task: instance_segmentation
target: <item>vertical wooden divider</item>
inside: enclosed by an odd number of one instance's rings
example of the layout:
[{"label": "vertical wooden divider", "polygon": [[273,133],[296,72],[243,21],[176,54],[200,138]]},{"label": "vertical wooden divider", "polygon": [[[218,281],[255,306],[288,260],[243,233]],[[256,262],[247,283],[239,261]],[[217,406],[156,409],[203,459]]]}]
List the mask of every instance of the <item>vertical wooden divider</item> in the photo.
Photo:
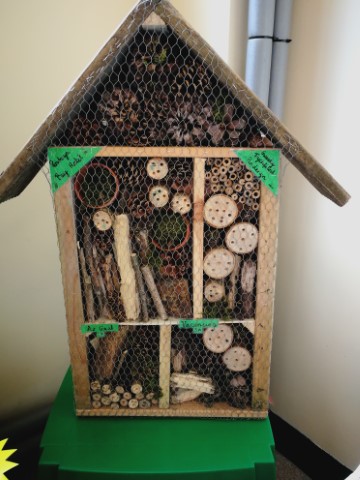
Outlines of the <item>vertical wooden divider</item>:
[{"label": "vertical wooden divider", "polygon": [[162,391],[162,396],[159,400],[159,408],[169,408],[170,398],[170,374],[171,352],[171,325],[160,325],[160,342],[159,357],[160,355],[159,364],[159,385]]},{"label": "vertical wooden divider", "polygon": [[203,276],[204,222],[203,217],[205,186],[205,158],[194,158],[193,187],[193,272],[193,315],[194,319],[199,319],[203,317]]},{"label": "vertical wooden divider", "polygon": [[279,204],[278,200],[265,185],[262,185],[259,218],[258,266],[257,273],[256,298],[255,327],[253,370],[253,384],[252,407],[256,410],[264,410],[268,409],[271,350],[273,316],[273,311],[275,291],[275,281],[277,249],[278,212],[279,208]]},{"label": "vertical wooden divider", "polygon": [[78,257],[76,231],[71,182],[70,180],[55,192],[54,199],[61,266],[62,278],[64,293],[70,353],[75,402],[77,409],[85,409],[90,408],[90,391],[86,341],[86,337],[81,333],[80,328],[84,321]]}]

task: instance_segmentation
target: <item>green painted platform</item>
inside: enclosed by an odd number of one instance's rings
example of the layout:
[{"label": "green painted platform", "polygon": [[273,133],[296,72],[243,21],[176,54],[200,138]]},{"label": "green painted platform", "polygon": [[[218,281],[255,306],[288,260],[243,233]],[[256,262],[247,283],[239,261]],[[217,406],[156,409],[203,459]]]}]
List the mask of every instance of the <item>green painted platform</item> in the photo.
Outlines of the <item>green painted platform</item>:
[{"label": "green painted platform", "polygon": [[51,411],[41,442],[42,454],[39,464],[38,480],[105,480],[110,479],[151,480],[275,480],[274,442],[269,420],[252,420],[173,418],[77,418],[74,414],[71,373],[67,372]]}]

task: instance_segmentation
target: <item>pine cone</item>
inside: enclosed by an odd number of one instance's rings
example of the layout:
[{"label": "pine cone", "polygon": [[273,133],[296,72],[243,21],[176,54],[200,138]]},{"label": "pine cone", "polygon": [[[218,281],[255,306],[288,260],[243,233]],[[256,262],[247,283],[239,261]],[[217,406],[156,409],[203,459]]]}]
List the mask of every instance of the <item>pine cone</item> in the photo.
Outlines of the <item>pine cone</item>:
[{"label": "pine cone", "polygon": [[207,131],[212,123],[213,119],[212,114],[212,107],[208,104],[202,105],[198,102],[182,101],[183,102],[171,104],[166,121],[165,120],[167,135],[171,144],[180,145],[198,145],[205,139]]},{"label": "pine cone", "polygon": [[111,133],[117,137],[120,134],[126,143],[134,144],[138,144],[144,133],[144,124],[141,122],[139,102],[137,96],[130,89],[123,89],[116,87],[111,92],[105,91],[102,96],[101,100],[98,105],[99,110],[104,116],[104,122],[109,129]]},{"label": "pine cone", "polygon": [[225,104],[224,106],[221,123],[214,124],[209,128],[209,132],[211,136],[212,141],[214,145],[218,145],[221,143],[226,143],[235,144],[239,142],[240,136],[246,127],[247,125],[246,118],[238,116],[232,104]]}]

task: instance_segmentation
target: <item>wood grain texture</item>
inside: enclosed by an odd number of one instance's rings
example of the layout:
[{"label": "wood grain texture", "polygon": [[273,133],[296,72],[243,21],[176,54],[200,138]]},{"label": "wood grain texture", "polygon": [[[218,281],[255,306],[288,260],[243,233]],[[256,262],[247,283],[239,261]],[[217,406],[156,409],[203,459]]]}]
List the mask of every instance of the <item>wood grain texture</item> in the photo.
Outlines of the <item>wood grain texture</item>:
[{"label": "wood grain texture", "polygon": [[273,195],[268,188],[263,185],[261,187],[261,198],[259,216],[259,233],[256,292],[255,329],[254,341],[252,394],[252,405],[255,410],[263,410],[268,408],[271,352],[274,298],[275,294],[275,281],[277,250],[278,218],[279,204],[278,198]]},{"label": "wood grain texture", "polygon": [[54,194],[54,200],[61,265],[63,287],[65,303],[70,354],[74,389],[75,403],[77,408],[90,408],[89,381],[89,376],[87,356],[86,337],[81,334],[80,327],[84,322],[84,318],[81,289],[75,226],[73,204],[73,199],[71,182],[67,182]]},{"label": "wood grain texture", "polygon": [[167,409],[169,406],[170,398],[170,373],[171,351],[171,325],[164,325],[160,327],[160,351],[159,358],[160,362],[159,367],[159,385],[162,391],[162,396],[159,400],[159,407],[162,409]]},{"label": "wood grain texture", "polygon": [[194,52],[201,57],[219,80],[226,85],[243,106],[256,120],[263,130],[267,131],[276,147],[280,147],[283,154],[319,192],[341,207],[351,198],[344,189],[327,171],[293,136],[269,108],[268,109],[238,75],[233,72],[227,64],[223,61],[203,38],[194,30],[168,1],[164,0],[156,6],[155,11]]},{"label": "wood grain texture", "polygon": [[205,158],[194,158],[193,193],[193,253],[192,257],[193,261],[193,316],[195,319],[203,317],[203,272],[204,228],[204,203],[205,181]]}]

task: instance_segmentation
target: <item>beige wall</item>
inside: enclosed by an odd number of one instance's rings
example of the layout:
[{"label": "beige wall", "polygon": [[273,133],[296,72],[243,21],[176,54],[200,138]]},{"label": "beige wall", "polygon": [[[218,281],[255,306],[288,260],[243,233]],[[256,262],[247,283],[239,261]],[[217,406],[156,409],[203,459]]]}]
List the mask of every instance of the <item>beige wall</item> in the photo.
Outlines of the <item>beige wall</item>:
[{"label": "beige wall", "polygon": [[[315,155],[353,194],[352,203],[340,210],[313,190],[290,165],[287,169],[283,181],[280,241],[272,373],[272,394],[275,412],[348,467],[355,467],[360,461],[360,383],[358,379],[360,324],[360,264],[358,242],[359,197],[356,186],[360,171],[356,155],[359,68],[360,31],[356,23],[360,13],[360,4],[355,0],[296,0],[286,100],[285,120],[294,133]],[[1,229],[0,348],[0,381],[7,394],[0,395],[0,418],[34,408],[52,399],[68,366],[68,352],[59,264],[50,193],[45,177],[41,173],[21,197],[0,206]],[[0,170],[6,167],[48,113],[97,52],[135,1],[100,0],[30,0],[0,0],[0,99],[2,107],[0,138],[2,150]],[[246,0],[178,0],[173,3],[226,60],[243,74],[246,30]]]}]

